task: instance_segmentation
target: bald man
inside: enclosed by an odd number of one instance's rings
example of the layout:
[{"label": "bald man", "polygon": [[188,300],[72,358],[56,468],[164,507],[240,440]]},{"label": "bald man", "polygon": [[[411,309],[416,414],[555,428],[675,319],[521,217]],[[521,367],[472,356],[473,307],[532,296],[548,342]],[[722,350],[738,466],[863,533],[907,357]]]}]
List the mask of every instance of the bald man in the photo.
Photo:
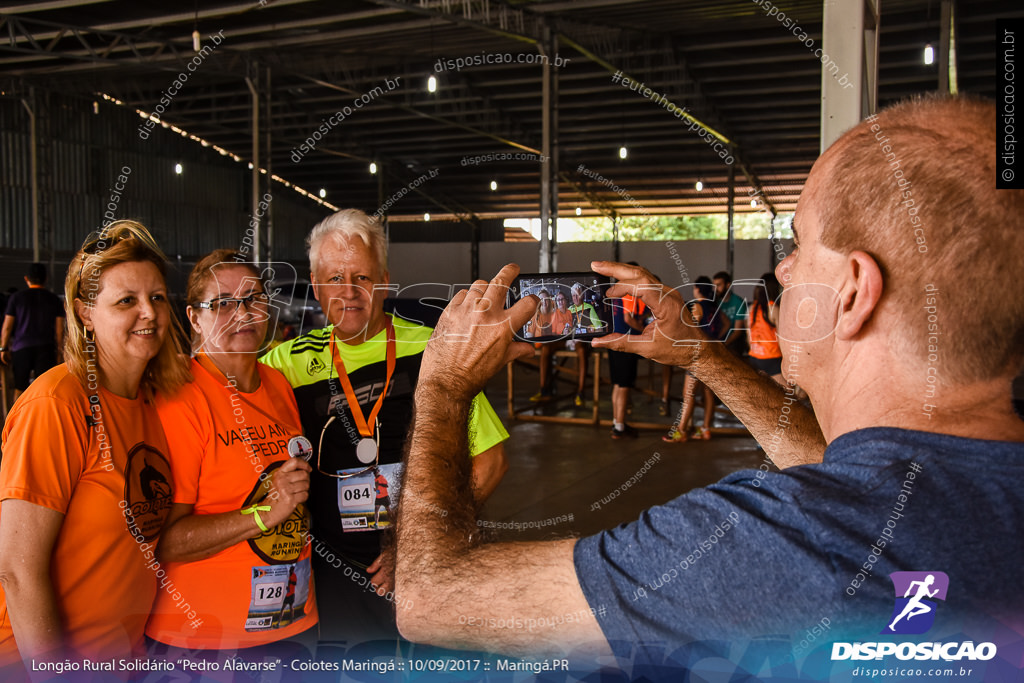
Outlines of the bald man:
[{"label": "bald man", "polygon": [[[832,642],[873,642],[900,611],[906,580],[948,576],[948,593],[935,597],[934,626],[919,616],[909,640],[999,642],[999,628],[1024,622],[1024,543],[1024,425],[1012,410],[1010,385],[1024,362],[1024,299],[984,297],[993,273],[1020,273],[1024,248],[1024,190],[995,190],[995,113],[993,104],[963,99],[929,99],[901,104],[868,119],[846,134],[814,164],[795,212],[795,249],[776,269],[783,286],[779,331],[785,377],[806,389],[814,409],[806,413],[782,390],[682,321],[683,296],[664,288],[644,269],[599,261],[593,268],[620,281],[607,295],[639,294],[656,318],[627,349],[691,371],[725,401],[781,467],[742,471],[645,512],[638,521],[586,538],[533,543],[482,543],[476,534],[465,435],[470,399],[505,362],[528,351],[511,334],[531,317],[535,303],[527,299],[504,311],[500,302],[518,267],[506,266],[491,283],[479,281],[453,299],[424,355],[399,510],[397,592],[416,607],[399,615],[399,628],[411,640],[512,653],[586,653],[660,680],[659,671],[690,668],[703,657],[732,658],[737,672],[786,674],[818,647],[816,665],[852,668],[851,645],[832,648]],[[598,344],[626,350],[625,336],[608,336]],[[976,657],[960,663],[984,674],[986,662]],[[438,507],[450,511],[442,525],[430,511]],[[874,666],[905,663],[885,655]]]}]

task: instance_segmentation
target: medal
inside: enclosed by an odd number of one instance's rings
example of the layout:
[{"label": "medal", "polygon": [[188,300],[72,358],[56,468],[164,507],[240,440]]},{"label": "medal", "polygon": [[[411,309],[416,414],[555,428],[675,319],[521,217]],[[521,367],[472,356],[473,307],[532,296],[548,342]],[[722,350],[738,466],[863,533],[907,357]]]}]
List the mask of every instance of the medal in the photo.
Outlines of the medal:
[{"label": "medal", "polygon": [[360,440],[356,446],[356,455],[358,460],[364,464],[368,464],[372,462],[376,459],[378,449],[377,445],[372,438],[365,437]]},{"label": "medal", "polygon": [[303,459],[309,461],[312,455],[312,446],[310,441],[302,435],[293,437],[288,441],[287,448],[288,452],[291,457],[298,457]]},{"label": "medal", "polygon": [[[365,418],[356,396],[342,360],[336,353],[336,343],[334,337],[334,330],[331,331],[331,353],[332,365],[337,371],[347,401],[358,431],[363,438],[356,443],[356,456],[361,464],[370,464],[377,460],[379,453],[379,426],[377,416],[387,393],[396,362],[396,341],[394,329],[390,317],[386,317],[386,368],[387,372],[384,387],[370,413],[369,418]],[[376,439],[373,437],[376,429]]]}]

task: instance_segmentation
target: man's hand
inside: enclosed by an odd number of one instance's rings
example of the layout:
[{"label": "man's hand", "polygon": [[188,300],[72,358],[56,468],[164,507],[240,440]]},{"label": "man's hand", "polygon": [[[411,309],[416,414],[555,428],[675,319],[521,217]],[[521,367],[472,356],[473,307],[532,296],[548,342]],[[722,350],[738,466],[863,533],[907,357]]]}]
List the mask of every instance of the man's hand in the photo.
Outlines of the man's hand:
[{"label": "man's hand", "polygon": [[607,297],[614,298],[630,295],[640,298],[651,310],[654,319],[640,335],[617,334],[607,335],[594,340],[594,346],[638,354],[662,364],[687,368],[695,361],[702,346],[708,342],[708,338],[698,326],[679,292],[661,284],[651,273],[644,268],[621,263],[597,261],[591,264],[595,272],[615,278],[619,281],[608,290]]},{"label": "man's hand", "polygon": [[533,347],[527,343],[514,341],[514,331],[526,324],[533,316],[538,304],[538,298],[531,295],[520,300],[510,310],[504,307],[509,285],[519,271],[518,265],[510,264],[504,267],[490,283],[478,279],[469,289],[458,292],[446,308],[423,355],[418,382],[419,387],[441,386],[450,399],[468,401],[479,392],[493,375],[510,361],[533,353]]},{"label": "man's hand", "polygon": [[8,365],[10,361],[10,352],[6,350],[0,352],[0,362],[4,365]]},{"label": "man's hand", "polygon": [[371,575],[370,580],[378,596],[383,597],[389,592],[394,590],[395,557],[393,552],[385,550],[367,567],[366,571]]}]

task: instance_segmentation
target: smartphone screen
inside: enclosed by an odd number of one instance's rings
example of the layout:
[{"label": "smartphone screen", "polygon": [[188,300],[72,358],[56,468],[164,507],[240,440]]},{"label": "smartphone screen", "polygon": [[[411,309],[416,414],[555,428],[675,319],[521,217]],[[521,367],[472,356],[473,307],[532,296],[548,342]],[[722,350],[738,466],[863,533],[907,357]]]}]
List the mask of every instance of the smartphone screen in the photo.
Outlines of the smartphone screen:
[{"label": "smartphone screen", "polygon": [[590,272],[564,272],[566,273],[522,274],[514,280],[510,288],[507,305],[511,306],[520,299],[531,294],[538,297],[540,301],[533,319],[516,332],[516,338],[521,341],[544,343],[568,339],[585,340],[608,334],[611,329],[611,307],[605,295],[611,283],[607,277]]}]

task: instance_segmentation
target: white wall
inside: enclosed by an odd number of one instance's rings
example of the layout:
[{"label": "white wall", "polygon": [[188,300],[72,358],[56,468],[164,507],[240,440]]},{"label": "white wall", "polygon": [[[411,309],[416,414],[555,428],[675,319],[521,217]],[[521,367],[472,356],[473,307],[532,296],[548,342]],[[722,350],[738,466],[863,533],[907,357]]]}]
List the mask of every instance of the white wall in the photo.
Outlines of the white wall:
[{"label": "white wall", "polygon": [[[686,270],[687,279],[692,282],[699,275],[711,276],[726,267],[727,242],[718,240],[698,240],[685,242],[625,242],[620,245],[621,261],[636,261],[660,277],[667,284],[678,286],[683,283],[682,271],[674,260],[673,251]],[[389,264],[392,282],[405,286],[417,283],[432,282],[452,284],[470,283],[470,243],[394,243],[389,248]],[[505,264],[511,262],[518,263],[524,272],[537,272],[539,257],[539,244],[534,242],[514,243],[485,242],[480,245],[481,277],[490,278]],[[756,279],[774,267],[773,251],[768,240],[736,240],[734,279]],[[612,260],[613,248],[610,242],[588,243],[567,243],[559,245],[558,267],[560,271],[589,270],[591,260]],[[748,298],[752,297],[749,288],[738,288],[737,293]],[[786,253],[791,249],[791,240],[782,240]]]}]

